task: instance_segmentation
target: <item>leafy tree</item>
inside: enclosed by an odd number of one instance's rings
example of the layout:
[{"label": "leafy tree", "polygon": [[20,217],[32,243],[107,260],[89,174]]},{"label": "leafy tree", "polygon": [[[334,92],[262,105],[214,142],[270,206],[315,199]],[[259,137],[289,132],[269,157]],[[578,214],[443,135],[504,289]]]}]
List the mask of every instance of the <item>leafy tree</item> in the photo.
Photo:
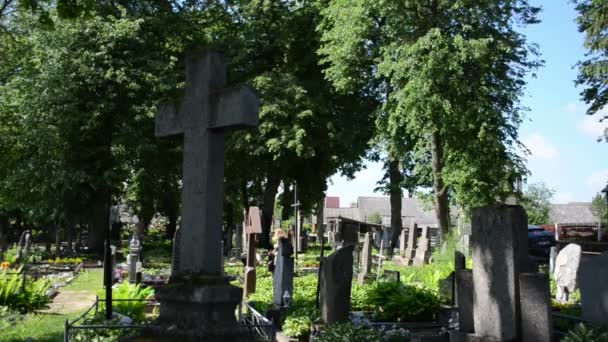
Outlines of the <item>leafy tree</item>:
[{"label": "leafy tree", "polygon": [[[584,44],[588,51],[586,59],[578,63],[579,73],[576,83],[585,87],[581,93],[583,100],[590,106],[586,113],[589,115],[600,115],[599,120],[601,121],[608,118],[608,114],[602,112],[608,103],[608,69],[606,66],[608,63],[608,15],[608,3],[604,1],[590,0],[574,0],[577,10],[579,14],[577,20],[579,31],[585,34],[585,42]],[[604,132],[603,137],[608,143],[608,132]]]},{"label": "leafy tree", "polygon": [[367,220],[368,222],[376,224],[381,224],[382,222],[382,216],[377,212],[373,213],[367,218]]},{"label": "leafy tree", "polygon": [[[123,184],[131,178],[130,160],[142,158],[143,142],[153,143],[153,118],[157,102],[175,89],[178,81],[174,76],[177,66],[174,45],[166,44],[168,37],[161,34],[168,22],[131,18],[124,11],[116,15],[99,15],[71,20],[56,20],[52,30],[36,22],[31,16],[24,14],[14,21],[19,33],[16,37],[28,51],[19,60],[20,71],[9,77],[3,87],[2,112],[16,121],[19,129],[10,137],[17,143],[15,155],[21,156],[11,165],[12,174],[9,178],[9,193],[25,193],[13,200],[23,208],[27,208],[32,219],[50,217],[56,222],[89,218],[89,247],[96,252],[102,251],[104,234],[108,226],[109,209],[113,193],[115,198],[123,191]],[[15,189],[39,189],[35,192],[16,192]]]},{"label": "leafy tree", "polygon": [[608,204],[604,195],[600,193],[597,193],[593,198],[591,204],[591,210],[592,214],[598,218],[600,220],[604,220],[608,219]]},{"label": "leafy tree", "polygon": [[[344,89],[376,87],[368,92],[383,100],[382,115],[387,116],[385,120],[391,147],[402,154],[410,150],[408,144],[394,143],[394,139],[411,135],[418,160],[427,160],[431,163],[417,169],[429,168],[433,184],[435,209],[442,232],[446,233],[449,226],[449,195],[451,187],[460,204],[472,206],[495,201],[496,195],[504,195],[512,178],[526,172],[522,161],[513,151],[520,145],[517,132],[522,110],[518,100],[524,85],[524,76],[540,64],[534,58],[536,51],[514,27],[515,22],[523,25],[536,23],[539,9],[522,0],[502,1],[458,1],[446,0],[428,1],[370,2],[354,0],[334,0],[325,11],[326,25],[322,53],[328,66],[326,74],[338,88]],[[389,156],[399,155],[389,150]],[[355,21],[359,25],[348,25]]]},{"label": "leafy tree", "polygon": [[554,189],[549,188],[547,185],[541,182],[541,183],[530,184],[524,192],[521,200],[521,204],[527,212],[529,224],[537,225],[550,223],[550,216],[551,200],[555,192]]},{"label": "leafy tree", "polygon": [[236,66],[233,76],[236,81],[251,82],[261,95],[260,124],[258,130],[236,132],[230,140],[227,170],[251,170],[251,176],[244,177],[230,173],[229,181],[241,183],[240,188],[247,192],[243,198],[262,207],[262,246],[270,247],[269,232],[279,185],[283,183],[283,208],[290,209],[286,204],[294,197],[290,194],[294,183],[298,183],[298,197],[304,212],[311,212],[325,195],[326,179],[339,170],[350,176],[360,166],[361,156],[365,151],[373,129],[370,113],[364,100],[352,95],[337,94],[323,76],[316,53],[319,45],[319,34],[315,29],[320,17],[315,1],[288,2],[270,1],[240,1],[236,9],[241,19],[239,30],[242,35],[242,46],[232,51],[231,59]]}]

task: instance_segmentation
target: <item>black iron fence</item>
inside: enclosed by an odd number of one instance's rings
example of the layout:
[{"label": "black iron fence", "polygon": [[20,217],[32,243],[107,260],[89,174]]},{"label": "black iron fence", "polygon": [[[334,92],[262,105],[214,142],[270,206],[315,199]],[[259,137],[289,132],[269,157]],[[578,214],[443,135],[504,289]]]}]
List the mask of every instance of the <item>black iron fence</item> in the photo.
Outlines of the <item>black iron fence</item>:
[{"label": "black iron fence", "polygon": [[[99,311],[99,306],[100,302],[105,303],[106,300],[97,297],[93,305],[78,317],[70,322],[68,319],[66,319],[64,329],[64,342],[69,342],[76,335],[74,331],[83,330],[138,330],[146,327],[146,325],[130,324],[119,325],[99,324],[87,324],[86,319],[88,317],[93,317],[97,315]],[[143,301],[158,304],[147,299],[112,299],[112,302],[121,302],[119,301],[127,302],[129,301],[133,302],[137,301],[141,302]]]},{"label": "black iron fence", "polygon": [[[145,324],[93,324],[87,322],[87,318],[95,317],[99,311],[100,303],[105,303],[105,299],[96,298],[94,304],[77,318],[71,321],[66,318],[64,329],[64,342],[73,341],[79,330],[97,331],[106,330],[123,330],[137,331],[150,326]],[[276,339],[276,331],[273,323],[244,301],[238,308],[239,322],[252,332],[258,341],[269,341],[274,342]],[[144,301],[154,305],[158,305],[156,301],[145,299],[112,299],[112,302],[129,301]]]}]

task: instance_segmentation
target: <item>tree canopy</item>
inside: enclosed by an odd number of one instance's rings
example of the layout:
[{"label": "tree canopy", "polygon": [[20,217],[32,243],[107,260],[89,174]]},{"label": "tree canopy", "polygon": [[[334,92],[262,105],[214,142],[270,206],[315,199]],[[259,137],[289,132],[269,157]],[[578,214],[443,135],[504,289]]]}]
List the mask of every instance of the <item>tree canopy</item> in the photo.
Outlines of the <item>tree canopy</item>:
[{"label": "tree canopy", "polygon": [[[579,31],[585,34],[585,41],[584,45],[587,50],[586,59],[578,63],[579,73],[576,83],[584,87],[581,93],[583,101],[590,105],[587,111],[587,115],[597,115],[599,122],[608,118],[608,113],[604,111],[608,102],[608,5],[605,1],[585,0],[575,0],[576,8],[579,14],[577,20]],[[604,139],[608,142],[608,132],[604,132],[602,137],[598,137],[598,141]]]}]

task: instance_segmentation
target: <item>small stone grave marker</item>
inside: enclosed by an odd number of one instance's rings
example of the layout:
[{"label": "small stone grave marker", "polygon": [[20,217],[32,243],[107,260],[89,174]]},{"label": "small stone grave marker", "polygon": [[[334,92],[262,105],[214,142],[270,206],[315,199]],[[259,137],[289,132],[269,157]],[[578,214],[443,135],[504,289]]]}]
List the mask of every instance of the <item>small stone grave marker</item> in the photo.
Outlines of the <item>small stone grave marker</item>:
[{"label": "small stone grave marker", "polygon": [[561,302],[567,302],[569,299],[569,295],[575,291],[577,287],[577,276],[581,255],[581,246],[576,244],[571,243],[562,249],[558,254],[555,260],[554,276],[557,287],[556,299]]},{"label": "small stone grave marker", "polygon": [[280,307],[291,304],[285,302],[285,298],[293,298],[294,257],[293,259],[294,249],[288,238],[280,238],[279,243],[278,252],[277,252],[275,269],[273,275],[273,302],[275,306]]},{"label": "small stone grave marker", "polygon": [[407,246],[403,255],[402,256],[404,265],[409,265],[414,259],[416,252],[416,242],[417,230],[418,228],[416,223],[411,223],[408,234]]},{"label": "small stone grave marker", "polygon": [[430,232],[428,227],[423,227],[422,230],[421,236],[418,238],[416,251],[413,264],[416,266],[421,266],[428,262],[430,255]]},{"label": "small stone grave marker", "polygon": [[246,298],[250,293],[255,293],[256,287],[256,252],[256,245],[257,235],[262,233],[260,211],[258,207],[250,207],[245,229],[248,236],[247,258],[245,270],[244,291],[244,297]]}]

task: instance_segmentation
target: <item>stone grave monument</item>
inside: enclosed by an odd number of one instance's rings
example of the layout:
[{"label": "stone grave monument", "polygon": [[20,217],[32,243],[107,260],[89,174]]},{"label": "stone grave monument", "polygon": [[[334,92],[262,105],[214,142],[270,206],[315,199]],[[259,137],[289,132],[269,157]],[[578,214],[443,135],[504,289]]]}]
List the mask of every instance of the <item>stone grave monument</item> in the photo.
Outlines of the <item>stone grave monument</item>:
[{"label": "stone grave monument", "polygon": [[247,234],[247,240],[248,244],[247,249],[247,255],[244,280],[244,291],[243,295],[246,299],[251,293],[255,293],[256,287],[256,269],[255,269],[257,261],[256,254],[256,248],[257,236],[262,233],[260,211],[258,207],[250,207],[248,217],[246,223],[245,230]]},{"label": "stone grave monument", "polygon": [[401,256],[403,256],[407,247],[408,236],[408,232],[406,229],[402,229],[399,240],[399,252]]},{"label": "stone grave monument", "polygon": [[[473,326],[474,333],[470,330],[468,318],[463,319],[470,310],[463,310],[472,300],[466,296],[466,286],[468,282],[466,271],[456,271],[456,302],[460,309],[461,332],[451,332],[451,341],[551,341],[545,339],[552,327],[549,315],[550,307],[548,279],[540,273],[525,273],[534,270],[528,257],[527,215],[521,206],[495,205],[475,209],[473,213],[471,242],[473,262],[472,280]],[[530,311],[523,315],[527,322],[522,323],[522,307]]]},{"label": "stone grave monument", "polygon": [[283,307],[292,304],[288,302],[293,296],[294,259],[293,257],[294,249],[289,240],[290,239],[282,238],[278,242],[278,249],[276,259],[275,269],[273,273],[273,302],[276,307]]},{"label": "stone grave monument", "polygon": [[371,271],[372,265],[372,242],[371,235],[368,231],[365,235],[363,246],[361,254],[361,267],[358,276],[358,283],[362,285],[365,281],[365,279]]},{"label": "stone grave monument", "polygon": [[422,266],[428,262],[431,253],[430,248],[430,241],[431,243],[430,235],[430,231],[428,227],[423,227],[421,234],[417,241],[417,246],[414,258],[413,265],[416,266]]},{"label": "stone grave monument", "polygon": [[235,251],[234,256],[239,257],[244,249],[243,248],[243,226],[241,223],[237,223],[235,229]]},{"label": "stone grave monument", "polygon": [[321,317],[324,323],[329,324],[348,321],[351,304],[351,294],[353,271],[353,255],[354,245],[349,245],[339,249],[335,252],[327,257],[322,263],[320,279],[320,301]]},{"label": "stone grave monument", "polygon": [[567,302],[569,299],[569,295],[575,291],[577,287],[577,277],[582,251],[581,246],[572,243],[561,249],[555,260],[553,276],[556,282],[557,288],[556,299],[561,302]]},{"label": "stone grave monument", "polygon": [[519,277],[521,320],[521,330],[522,342],[549,342],[553,340],[553,325],[551,309],[551,299],[549,283],[549,279],[546,274],[536,273],[521,273]]},{"label": "stone grave monument", "polygon": [[134,284],[137,282],[137,264],[139,261],[139,257],[141,249],[140,248],[140,243],[135,234],[134,233],[129,245],[129,254],[127,260],[129,283]]},{"label": "stone grave monument", "polygon": [[579,282],[581,298],[582,316],[585,319],[595,324],[604,325],[608,325],[608,286],[605,285],[608,284],[608,251],[599,256],[595,256],[583,261],[580,267],[579,274]]},{"label": "stone grave monument", "polygon": [[416,253],[417,229],[418,228],[416,223],[411,223],[408,234],[407,245],[405,251],[402,255],[404,265],[410,265],[411,262],[413,262]]},{"label": "stone grave monument", "polygon": [[[205,50],[196,50],[189,53],[186,59],[185,95],[180,103],[160,105],[156,119],[155,133],[157,137],[183,135],[183,168],[181,214],[181,224],[175,243],[172,274],[168,284],[157,289],[156,298],[161,302],[159,318],[149,334],[158,340],[165,340],[169,337],[175,340],[237,341],[250,339],[249,333],[238,325],[235,316],[235,310],[242,297],[242,290],[229,284],[229,278],[223,275],[221,246],[223,218],[225,136],[229,130],[247,127],[257,127],[258,120],[259,99],[253,90],[245,86],[226,88],[226,67],[222,53]],[[146,336],[147,341],[155,339]]]}]

